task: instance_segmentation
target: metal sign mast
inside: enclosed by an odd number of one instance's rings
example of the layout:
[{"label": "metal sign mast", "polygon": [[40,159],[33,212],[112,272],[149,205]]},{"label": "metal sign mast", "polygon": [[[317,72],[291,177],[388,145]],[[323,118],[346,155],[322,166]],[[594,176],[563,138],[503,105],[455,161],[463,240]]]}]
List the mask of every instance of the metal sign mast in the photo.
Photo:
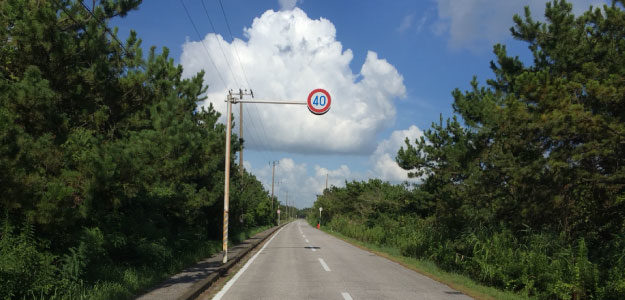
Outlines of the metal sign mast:
[{"label": "metal sign mast", "polygon": [[[330,108],[331,102],[330,94],[326,90],[320,89],[315,89],[309,94],[306,102],[292,101],[258,101],[250,100],[244,101],[243,96],[250,96],[254,98],[253,92],[239,89],[238,99],[233,94],[231,89],[226,96],[227,108],[227,123],[225,152],[225,169],[224,192],[223,230],[223,243],[222,247],[224,254],[222,262],[226,264],[228,257],[228,226],[229,204],[230,168],[231,137],[232,131],[232,104],[242,103],[288,104],[307,105],[309,110],[314,114],[319,115],[325,114]],[[242,165],[242,159],[240,164]],[[288,213],[288,205],[287,210]]]}]

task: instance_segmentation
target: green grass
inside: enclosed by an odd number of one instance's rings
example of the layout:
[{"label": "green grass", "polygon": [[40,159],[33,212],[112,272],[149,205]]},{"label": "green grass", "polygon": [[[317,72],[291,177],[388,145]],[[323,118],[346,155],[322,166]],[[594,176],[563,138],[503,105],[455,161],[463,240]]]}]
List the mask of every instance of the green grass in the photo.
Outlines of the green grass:
[{"label": "green grass", "polygon": [[535,299],[530,297],[507,291],[503,291],[492,287],[485,286],[464,275],[445,271],[441,269],[433,262],[428,260],[418,259],[401,255],[399,249],[394,247],[382,246],[360,241],[346,236],[338,232],[330,230],[326,227],[320,227],[323,231],[363,249],[396,262],[406,267],[464,293],[476,299],[491,299],[516,300]]},{"label": "green grass", "polygon": [[295,220],[295,218],[291,218],[293,217],[289,218],[280,219],[280,223],[279,225],[285,224]]}]

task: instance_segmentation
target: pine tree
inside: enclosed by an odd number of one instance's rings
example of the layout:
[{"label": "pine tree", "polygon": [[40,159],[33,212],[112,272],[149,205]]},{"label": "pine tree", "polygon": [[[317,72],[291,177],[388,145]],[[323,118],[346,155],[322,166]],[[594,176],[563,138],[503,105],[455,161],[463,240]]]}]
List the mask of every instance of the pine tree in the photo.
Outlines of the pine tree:
[{"label": "pine tree", "polygon": [[[625,231],[625,53],[625,13],[622,1],[589,10],[577,18],[572,12],[572,5],[564,1],[554,1],[546,4],[545,23],[533,19],[527,7],[524,17],[514,16],[515,25],[511,30],[513,37],[526,43],[533,56],[533,63],[527,66],[517,57],[509,56],[504,45],[494,45],[495,61],[490,64],[495,77],[481,87],[475,78],[469,91],[453,90],[454,112],[465,122],[462,126],[455,116],[444,125],[442,121],[425,132],[425,137],[413,144],[409,140],[398,153],[397,162],[413,176],[423,176],[422,188],[429,194],[436,209],[435,218],[452,231],[452,237],[466,236],[479,229],[510,230],[522,241],[529,232],[540,232],[561,238],[560,247],[577,247],[584,255],[574,259],[585,269],[576,273],[577,282],[564,278],[555,285],[542,287],[544,297],[558,297],[619,299],[625,292],[625,266],[622,259]],[[594,270],[597,266],[601,274],[598,278]],[[600,289],[596,282],[600,276],[602,282]]]},{"label": "pine tree", "polygon": [[466,217],[479,222],[497,222],[504,220],[515,229],[526,224],[538,229],[545,228],[564,232],[571,238],[585,237],[598,242],[608,240],[611,234],[623,231],[625,186],[625,54],[625,13],[622,9],[622,1],[616,1],[610,6],[590,10],[579,17],[573,15],[572,6],[564,1],[549,2],[545,12],[546,23],[533,20],[527,7],[524,18],[515,15],[512,36],[526,42],[534,58],[533,64],[527,67],[516,57],[508,57],[505,46],[495,45],[496,62],[490,64],[496,78],[487,81],[488,86],[480,87],[476,79],[472,82],[473,89],[465,92],[454,90],[454,110],[463,120],[466,126],[461,126],[455,119],[448,121],[446,127],[436,123],[415,146],[408,142],[398,153],[398,163],[415,176],[425,175],[425,184],[440,202],[456,202],[457,213],[461,213],[460,204],[467,205]]},{"label": "pine tree", "polygon": [[[137,0],[101,0],[93,7],[83,7],[80,2],[57,0],[50,1],[9,0],[0,2],[0,188],[0,209],[6,222],[13,224],[33,224],[37,250],[49,257],[61,257],[41,270],[56,269],[55,275],[60,283],[97,282],[107,264],[159,267],[171,258],[174,252],[221,234],[221,226],[225,140],[225,125],[218,123],[220,115],[213,107],[198,108],[197,103],[203,100],[206,89],[201,72],[190,78],[182,78],[183,68],[175,64],[165,47],[159,54],[153,46],[145,58],[136,33],[132,31],[124,44],[118,43],[115,30],[106,25],[111,18],[124,16],[140,4]],[[246,185],[246,193],[233,193],[230,210],[248,214],[248,221],[233,231],[270,223],[266,205],[270,198],[257,179],[247,173],[233,178],[233,185]],[[18,297],[32,293],[52,293],[51,285],[42,286],[24,270],[10,276],[12,281],[21,281],[22,285],[12,290],[0,291],[0,297]],[[234,137],[233,153],[240,150],[243,145]],[[16,262],[0,260],[0,271]],[[1,244],[10,249],[11,243]],[[237,168],[232,160],[233,171]]]}]

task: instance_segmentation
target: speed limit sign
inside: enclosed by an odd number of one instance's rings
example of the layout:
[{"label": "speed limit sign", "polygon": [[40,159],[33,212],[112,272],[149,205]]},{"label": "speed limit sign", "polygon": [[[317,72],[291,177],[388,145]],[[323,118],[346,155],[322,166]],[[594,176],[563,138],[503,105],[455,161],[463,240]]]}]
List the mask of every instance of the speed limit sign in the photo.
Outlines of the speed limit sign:
[{"label": "speed limit sign", "polygon": [[324,89],[316,89],[310,92],[307,100],[307,104],[308,108],[313,114],[320,115],[324,114],[329,111],[331,104],[331,98],[329,93]]}]

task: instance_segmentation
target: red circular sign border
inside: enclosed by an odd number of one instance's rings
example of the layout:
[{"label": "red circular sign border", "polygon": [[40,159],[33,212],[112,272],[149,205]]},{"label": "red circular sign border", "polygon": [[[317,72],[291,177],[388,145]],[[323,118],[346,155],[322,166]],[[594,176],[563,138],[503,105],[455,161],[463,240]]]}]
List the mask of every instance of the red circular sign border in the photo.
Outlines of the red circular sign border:
[{"label": "red circular sign border", "polygon": [[[324,89],[319,88],[310,92],[307,99],[307,106],[310,112],[317,115],[321,115],[326,113],[329,111],[331,104],[331,97],[329,93]],[[326,95],[328,102],[327,106],[323,109],[316,109],[312,106],[311,99],[313,95],[318,92],[320,92]]]}]

